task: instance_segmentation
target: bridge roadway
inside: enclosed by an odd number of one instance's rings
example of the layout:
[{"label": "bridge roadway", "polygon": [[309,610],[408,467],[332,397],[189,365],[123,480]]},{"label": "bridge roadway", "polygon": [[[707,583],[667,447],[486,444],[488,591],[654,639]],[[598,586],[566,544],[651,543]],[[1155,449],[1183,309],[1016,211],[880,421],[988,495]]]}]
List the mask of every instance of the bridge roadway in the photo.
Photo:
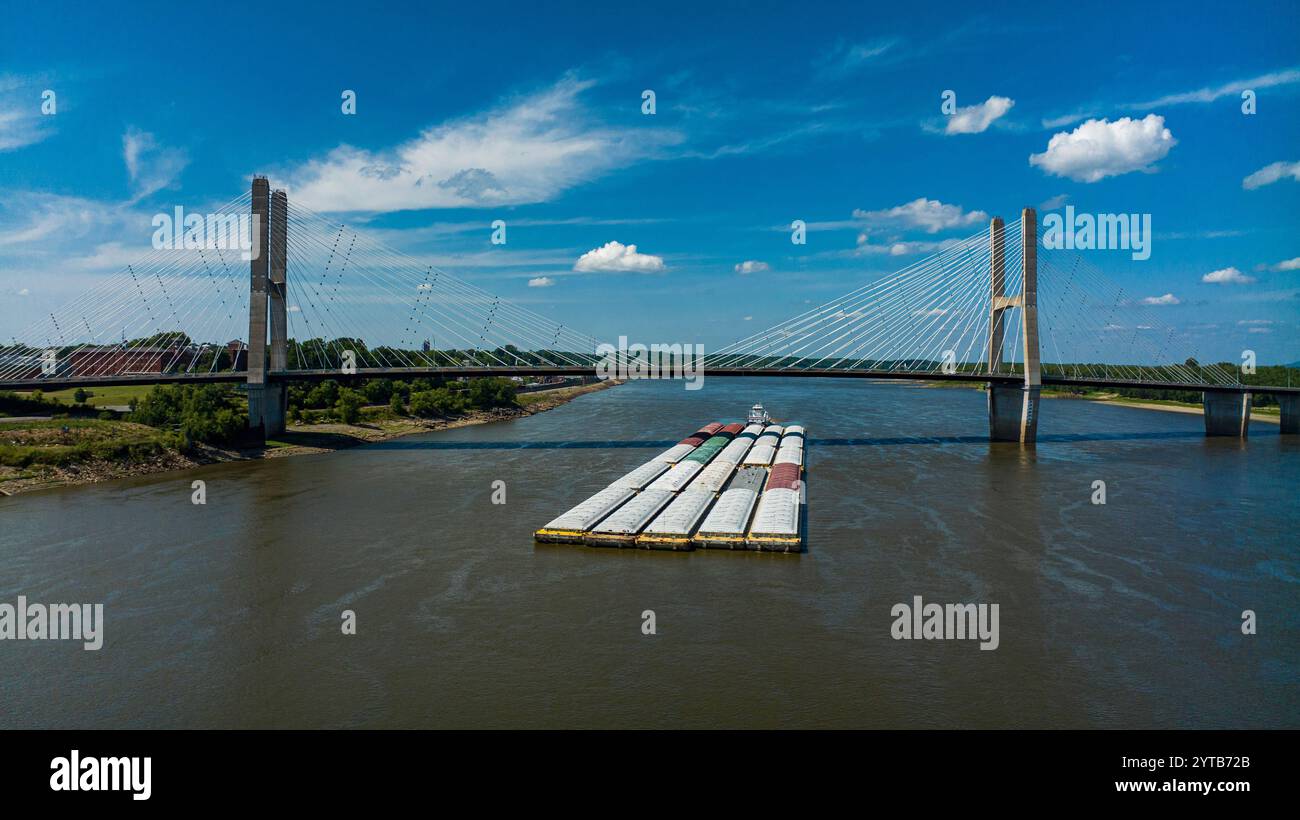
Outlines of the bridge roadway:
[{"label": "bridge roadway", "polygon": [[[330,379],[345,381],[369,378],[467,377],[474,378],[497,376],[594,376],[595,368],[574,366],[359,368],[353,373],[323,369],[283,371],[268,371],[269,381],[319,381]],[[819,368],[777,368],[709,367],[706,362],[701,372],[706,377],[845,378],[903,381],[939,381],[993,383],[1009,385],[1023,384],[1023,375],[962,372],[950,373],[885,370]],[[207,383],[243,383],[248,375],[240,371],[215,373],[126,374],[95,377],[80,376],[0,381],[0,390],[54,390],[132,385]],[[1077,377],[1042,374],[1042,386],[1069,386],[1103,388],[1140,388],[1234,394],[1300,395],[1300,386],[1212,385],[1184,382],[1158,382],[1111,378]]]}]

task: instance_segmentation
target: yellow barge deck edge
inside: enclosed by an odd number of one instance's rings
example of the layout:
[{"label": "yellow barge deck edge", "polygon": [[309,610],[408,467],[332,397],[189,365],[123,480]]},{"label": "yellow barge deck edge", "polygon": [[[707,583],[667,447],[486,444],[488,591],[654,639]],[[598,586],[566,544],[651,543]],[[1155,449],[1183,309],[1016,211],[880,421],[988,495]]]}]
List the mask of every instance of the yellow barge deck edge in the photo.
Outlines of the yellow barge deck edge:
[{"label": "yellow barge deck edge", "polygon": [[635,547],[636,543],[636,535],[606,534],[599,534],[587,531],[581,543],[591,546],[630,547]]},{"label": "yellow barge deck edge", "polygon": [[562,530],[542,528],[534,532],[534,538],[538,541],[549,543],[583,543],[584,537],[584,532],[576,530]]},{"label": "yellow barge deck edge", "polygon": [[691,538],[687,536],[675,536],[641,535],[636,540],[636,546],[646,549],[688,551],[694,549]]},{"label": "yellow barge deck edge", "polygon": [[747,549],[746,540],[743,535],[733,536],[712,536],[696,534],[692,540],[695,546],[703,548],[742,550]]},{"label": "yellow barge deck edge", "polygon": [[780,536],[749,536],[745,541],[748,548],[763,551],[788,552],[802,552],[803,540],[801,536],[788,537]]}]

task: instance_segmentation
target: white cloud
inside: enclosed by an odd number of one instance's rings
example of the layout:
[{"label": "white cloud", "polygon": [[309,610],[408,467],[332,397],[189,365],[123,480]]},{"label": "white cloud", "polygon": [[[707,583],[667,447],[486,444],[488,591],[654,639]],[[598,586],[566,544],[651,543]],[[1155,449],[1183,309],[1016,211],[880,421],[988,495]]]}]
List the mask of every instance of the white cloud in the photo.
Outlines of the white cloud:
[{"label": "white cloud", "polygon": [[766,262],[751,260],[747,260],[734,266],[735,272],[743,275],[770,270],[770,266]]},{"label": "white cloud", "polygon": [[1155,235],[1155,239],[1166,240],[1211,239],[1232,238],[1246,235],[1249,231],[1238,229],[1211,229],[1207,230],[1162,232]]},{"label": "white cloud", "polygon": [[0,152],[11,151],[40,142],[54,133],[57,116],[43,114],[44,94],[51,82],[51,78],[46,76],[23,76],[0,73]]},{"label": "white cloud", "polygon": [[[97,230],[126,230],[129,217],[118,204],[45,193],[24,191],[6,191],[0,199],[0,223],[14,226],[0,229],[0,246],[38,243],[56,236],[63,242],[83,237]],[[146,217],[141,228],[147,228],[149,223]]]},{"label": "white cloud", "polygon": [[139,159],[141,154],[155,147],[155,141],[152,134],[131,127],[123,135],[123,156],[129,178],[133,181],[137,178],[139,171]]},{"label": "white cloud", "polygon": [[1043,211],[1050,211],[1059,209],[1066,205],[1070,198],[1068,194],[1058,194],[1039,204],[1038,210]]},{"label": "white cloud", "polygon": [[652,127],[616,128],[598,124],[579,98],[594,83],[568,75],[547,90],[512,100],[486,112],[425,129],[418,137],[387,150],[375,151],[344,145],[287,173],[291,197],[316,210],[385,212],[415,209],[512,205],[543,202],[612,170],[652,156],[658,148],[682,142],[677,132]]},{"label": "white cloud", "polygon": [[639,253],[636,245],[625,245],[616,241],[610,241],[603,246],[584,253],[576,262],[573,269],[579,272],[621,272],[652,273],[664,271],[665,267],[662,257]]},{"label": "white cloud", "polygon": [[1066,126],[1087,119],[1094,118],[1095,114],[1088,112],[1076,112],[1071,114],[1050,118],[1043,118],[1041,121],[1042,127],[1046,129],[1054,129]]},{"label": "white cloud", "polygon": [[1300,182],[1300,161],[1294,162],[1279,161],[1266,166],[1244,178],[1242,184],[1243,189],[1252,190],[1267,185],[1289,177]]},{"label": "white cloud", "polygon": [[1259,319],[1254,320],[1239,320],[1236,325],[1243,326],[1266,326],[1274,324],[1274,320]]},{"label": "white cloud", "polygon": [[15,106],[0,105],[0,152],[10,151],[39,142],[48,135],[50,129],[40,128],[42,116],[32,111],[25,111]]},{"label": "white cloud", "polygon": [[964,241],[957,239],[947,239],[940,241],[893,241],[886,244],[871,244],[868,235],[864,233],[857,238],[857,246],[851,254],[855,256],[874,255],[886,254],[892,256],[902,256],[923,253],[933,253],[945,250]]},{"label": "white cloud", "polygon": [[[1300,69],[1288,69],[1268,73],[1252,78],[1186,92],[1167,95],[1149,101],[1121,104],[1117,108],[1133,111],[1148,111],[1173,105],[1196,103],[1211,103],[1225,96],[1232,95],[1240,98],[1240,93],[1248,89],[1256,90],[1300,82]],[[1096,111],[1103,108],[1100,104],[1086,108],[1077,109],[1074,113],[1041,120],[1043,127],[1049,129],[1062,127],[1097,116]]]},{"label": "white cloud", "polygon": [[1048,173],[1087,183],[1135,171],[1152,172],[1153,164],[1166,156],[1176,142],[1161,116],[1150,114],[1139,121],[1126,117],[1115,121],[1090,119],[1069,133],[1063,132],[1053,135],[1045,152],[1031,155],[1028,161]]},{"label": "white cloud", "polygon": [[752,321],[753,317],[752,315],[750,316],[745,316],[743,320],[746,321]]},{"label": "white cloud", "polygon": [[923,229],[929,233],[936,233],[942,230],[979,224],[988,220],[988,214],[980,210],[967,212],[957,205],[948,204],[922,197],[905,204],[882,210],[868,211],[857,209],[853,212],[854,219],[865,220],[869,224],[892,224]]},{"label": "white cloud", "polygon": [[824,76],[840,76],[848,74],[867,64],[879,61],[895,49],[902,42],[897,36],[860,43],[841,42],[814,62]]},{"label": "white cloud", "polygon": [[528,282],[528,287],[533,288],[541,288],[555,286],[555,281],[552,277],[543,276],[541,277],[531,278]]},{"label": "white cloud", "polygon": [[1205,283],[1226,284],[1249,284],[1256,280],[1252,277],[1244,275],[1241,271],[1234,267],[1229,267],[1208,273],[1203,276],[1201,281]]},{"label": "white cloud", "polygon": [[1300,270],[1300,257],[1282,261],[1273,265],[1262,265],[1257,269],[1277,272],[1282,272]]},{"label": "white cloud", "polygon": [[1167,293],[1161,296],[1145,297],[1140,302],[1145,305],[1155,305],[1159,306],[1168,305],[1176,305],[1181,304],[1181,300],[1171,293]]},{"label": "white cloud", "polygon": [[[125,269],[129,265],[138,263],[143,259],[155,253],[149,245],[145,243],[126,245],[119,241],[110,241],[99,244],[90,252],[70,257],[66,264],[77,269],[88,271],[113,271]],[[184,250],[168,252],[162,251],[156,252],[159,257],[171,256],[174,260],[183,258]]]},{"label": "white cloud", "polygon": [[1300,70],[1291,69],[1271,73],[1214,87],[1207,87],[1194,91],[1164,96],[1151,101],[1131,104],[1125,107],[1136,110],[1146,110],[1173,105],[1191,103],[1209,103],[1229,94],[1239,96],[1241,92],[1248,89],[1253,90],[1300,82]]},{"label": "white cloud", "polygon": [[1007,113],[1015,105],[1014,100],[1000,96],[990,96],[984,103],[966,107],[960,107],[948,118],[944,133],[949,135],[982,133],[995,121]]},{"label": "white cloud", "polygon": [[190,161],[184,151],[161,147],[153,134],[130,126],[122,136],[123,158],[134,195],[133,201],[138,201],[158,191],[171,186]]},{"label": "white cloud", "polygon": [[21,297],[25,297],[30,295],[30,290],[27,288],[22,288],[17,291],[17,295]]}]

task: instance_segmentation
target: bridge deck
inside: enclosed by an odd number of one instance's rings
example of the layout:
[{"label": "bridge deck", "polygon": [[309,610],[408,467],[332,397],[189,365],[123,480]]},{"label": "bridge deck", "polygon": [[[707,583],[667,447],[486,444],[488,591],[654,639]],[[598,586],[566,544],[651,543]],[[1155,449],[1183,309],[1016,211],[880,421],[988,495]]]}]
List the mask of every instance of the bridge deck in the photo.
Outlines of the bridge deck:
[{"label": "bridge deck", "polygon": [[[422,377],[467,378],[525,376],[592,376],[596,373],[592,367],[566,366],[524,366],[513,367],[358,368],[353,374],[332,370],[271,371],[266,376],[271,380],[319,381],[329,379],[345,381],[368,378],[418,378]],[[708,377],[842,378],[905,381],[1023,383],[1020,375],[965,372],[943,373],[858,369],[809,368],[711,368],[706,365],[701,372]],[[117,375],[92,377],[54,377],[31,380],[0,381],[0,390],[57,390],[82,387],[194,383],[241,383],[247,379],[244,371],[195,374],[182,373]],[[1212,385],[1183,382],[1160,382],[1090,377],[1074,377],[1044,374],[1041,379],[1044,386],[1064,386],[1171,390],[1238,394],[1247,393],[1282,395],[1300,395],[1300,386]]]}]

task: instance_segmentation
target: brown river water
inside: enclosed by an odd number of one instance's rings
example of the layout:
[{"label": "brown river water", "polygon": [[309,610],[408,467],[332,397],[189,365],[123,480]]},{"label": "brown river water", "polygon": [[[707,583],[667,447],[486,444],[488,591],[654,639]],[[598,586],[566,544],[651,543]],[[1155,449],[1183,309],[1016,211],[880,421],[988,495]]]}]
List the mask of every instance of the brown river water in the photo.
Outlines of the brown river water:
[{"label": "brown river water", "polygon": [[[104,648],[86,652],[79,641],[0,641],[0,727],[1300,727],[1300,442],[1258,422],[1247,441],[1204,438],[1200,417],[1067,400],[1043,400],[1037,449],[987,442],[984,394],[975,390],[843,381],[706,378],[704,390],[686,392],[681,383],[639,382],[587,395],[554,410],[519,420],[428,434],[327,454],[250,462],[0,498],[0,601],[103,603]],[[739,420],[756,400],[777,418],[808,425],[809,548],[801,556],[705,551],[683,554],[533,544],[532,531],[706,422]],[[891,607],[920,595],[925,602],[999,604],[999,646],[987,652],[972,640],[894,640]],[[357,635],[341,634],[342,611],[356,612]],[[206,481],[207,504],[191,504],[193,480]],[[1256,612],[1257,635],[1242,634],[1242,612]],[[642,634],[643,611],[653,610],[657,634]],[[506,484],[506,504],[492,504],[492,482]],[[1097,479],[1106,482],[1107,504],[1091,503]]]}]

